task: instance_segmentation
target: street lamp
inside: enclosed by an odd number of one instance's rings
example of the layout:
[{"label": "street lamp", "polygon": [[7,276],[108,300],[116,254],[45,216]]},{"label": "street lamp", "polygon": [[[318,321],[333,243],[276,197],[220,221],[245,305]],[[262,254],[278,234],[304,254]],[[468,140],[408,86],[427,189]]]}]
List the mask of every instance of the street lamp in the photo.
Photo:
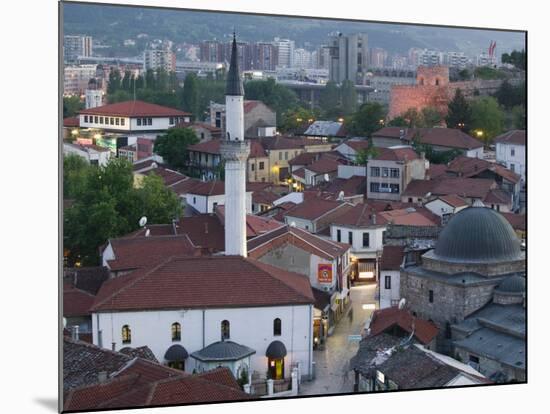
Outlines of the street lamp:
[{"label": "street lamp", "polygon": [[340,123],[344,122],[344,118],[338,118],[338,122],[342,122]]},{"label": "street lamp", "polygon": [[476,136],[480,138],[483,137],[484,134],[482,130],[477,130],[476,132]]},{"label": "street lamp", "polygon": [[77,129],[73,129],[71,132],[71,134],[76,136],[77,134],[78,136],[78,131]]}]

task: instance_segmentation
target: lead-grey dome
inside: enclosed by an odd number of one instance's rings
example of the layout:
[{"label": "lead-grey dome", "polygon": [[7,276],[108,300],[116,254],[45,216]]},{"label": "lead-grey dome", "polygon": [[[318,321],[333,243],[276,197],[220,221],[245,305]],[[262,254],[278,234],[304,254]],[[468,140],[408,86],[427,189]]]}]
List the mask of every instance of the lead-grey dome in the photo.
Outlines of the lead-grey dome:
[{"label": "lead-grey dome", "polygon": [[483,207],[469,207],[454,215],[441,232],[434,251],[435,258],[443,261],[465,263],[487,263],[519,260],[523,258],[520,247],[520,242],[509,222],[499,213],[491,209]]},{"label": "lead-grey dome", "polygon": [[525,293],[526,289],[526,282],[525,277],[516,275],[507,278],[500,283],[496,289],[496,291],[503,293],[513,293],[517,294],[521,293]]}]

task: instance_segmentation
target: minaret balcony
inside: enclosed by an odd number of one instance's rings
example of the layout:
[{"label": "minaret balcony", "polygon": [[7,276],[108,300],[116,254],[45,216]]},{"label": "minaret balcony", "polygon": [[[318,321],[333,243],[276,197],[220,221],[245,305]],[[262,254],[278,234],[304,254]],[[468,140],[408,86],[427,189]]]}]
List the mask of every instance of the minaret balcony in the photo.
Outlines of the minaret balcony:
[{"label": "minaret balcony", "polygon": [[223,160],[228,161],[238,161],[245,162],[250,154],[250,141],[236,141],[223,141],[220,146],[220,154]]}]

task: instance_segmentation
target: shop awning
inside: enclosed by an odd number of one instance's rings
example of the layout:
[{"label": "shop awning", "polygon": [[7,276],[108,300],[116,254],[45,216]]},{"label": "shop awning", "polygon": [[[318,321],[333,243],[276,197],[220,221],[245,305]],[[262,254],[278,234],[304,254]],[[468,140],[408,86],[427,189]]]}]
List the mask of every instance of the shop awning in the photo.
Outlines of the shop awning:
[{"label": "shop awning", "polygon": [[178,344],[175,344],[168,348],[166,352],[164,357],[167,361],[172,362],[182,361],[189,357],[188,353],[184,347]]},{"label": "shop awning", "polygon": [[283,358],[287,355],[287,351],[285,345],[280,341],[275,340],[268,347],[266,351],[266,357],[276,359]]}]

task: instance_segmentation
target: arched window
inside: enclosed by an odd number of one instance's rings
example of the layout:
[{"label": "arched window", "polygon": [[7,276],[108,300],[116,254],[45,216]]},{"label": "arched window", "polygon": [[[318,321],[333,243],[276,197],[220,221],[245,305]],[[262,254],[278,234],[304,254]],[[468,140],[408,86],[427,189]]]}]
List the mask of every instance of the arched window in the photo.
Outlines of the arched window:
[{"label": "arched window", "polygon": [[438,78],[436,78],[435,83],[436,86],[439,86],[440,82]]},{"label": "arched window", "polygon": [[221,323],[221,338],[222,340],[229,339],[230,337],[230,322],[227,320],[223,320]]},{"label": "arched window", "polygon": [[131,331],[129,325],[124,325],[122,328],[122,342],[123,344],[127,344],[131,343]]},{"label": "arched window", "polygon": [[176,322],[174,323],[173,323],[171,327],[172,337],[172,341],[180,341],[181,339],[181,327],[180,323]]},{"label": "arched window", "polygon": [[281,334],[281,320],[280,318],[276,318],[273,322],[273,335],[276,336],[280,336]]}]

